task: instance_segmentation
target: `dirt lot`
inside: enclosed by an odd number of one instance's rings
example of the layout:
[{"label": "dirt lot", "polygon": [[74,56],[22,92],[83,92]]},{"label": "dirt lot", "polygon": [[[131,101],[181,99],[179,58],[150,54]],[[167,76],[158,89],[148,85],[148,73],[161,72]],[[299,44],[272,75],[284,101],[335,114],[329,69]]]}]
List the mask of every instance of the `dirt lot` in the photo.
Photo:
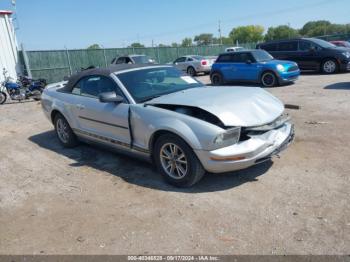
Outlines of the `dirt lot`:
[{"label": "dirt lot", "polygon": [[[350,73],[329,76],[305,75],[294,85],[267,89],[286,103],[301,105],[301,110],[288,110],[296,124],[296,140],[279,159],[242,171],[219,175],[208,174],[198,185],[190,189],[180,190],[165,184],[149,164],[87,145],[82,145],[75,149],[63,149],[56,138],[52,126],[44,116],[38,102],[8,104],[0,107],[0,254],[152,254],[156,253],[191,254],[350,254],[350,131]],[[208,81],[208,76],[202,76],[202,81]]]}]

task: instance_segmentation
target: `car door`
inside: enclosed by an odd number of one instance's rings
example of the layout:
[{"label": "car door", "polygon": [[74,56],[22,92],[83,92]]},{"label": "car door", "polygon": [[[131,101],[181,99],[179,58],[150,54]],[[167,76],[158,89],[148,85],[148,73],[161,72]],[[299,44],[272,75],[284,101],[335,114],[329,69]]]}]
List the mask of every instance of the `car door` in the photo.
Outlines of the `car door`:
[{"label": "car door", "polygon": [[182,71],[186,71],[187,70],[186,61],[186,57],[181,57],[177,59],[174,62],[175,67]]},{"label": "car door", "polygon": [[236,66],[237,66],[237,74],[238,80],[249,81],[254,81],[258,80],[258,65],[255,60],[251,53],[247,52],[245,53],[239,53],[238,57],[239,61]]},{"label": "car door", "polygon": [[108,77],[99,75],[89,76],[82,79],[74,86],[72,93],[80,96],[79,99],[73,110],[75,117],[78,121],[78,128],[81,133],[86,136],[93,139],[112,144],[116,146],[128,146],[130,143],[130,138],[128,116],[129,105],[125,98],[125,103],[103,103],[99,101],[98,97],[100,93],[107,92],[115,92],[119,95],[124,96],[114,80]]},{"label": "car door", "polygon": [[304,40],[300,40],[299,45],[298,57],[298,61],[297,62],[300,68],[304,70],[317,70],[319,67],[320,62],[321,58],[320,53],[322,51],[321,48],[316,45],[310,41]]},{"label": "car door", "polygon": [[298,50],[298,41],[296,40],[291,40],[289,41],[282,41],[278,43],[278,51],[276,52],[278,59],[283,60],[287,60],[297,62],[299,57]]},{"label": "car door", "polygon": [[234,53],[226,53],[228,54],[224,54],[220,55],[216,62],[221,73],[226,81],[228,81],[237,80],[238,76],[237,68],[236,64],[236,60],[237,58]]}]

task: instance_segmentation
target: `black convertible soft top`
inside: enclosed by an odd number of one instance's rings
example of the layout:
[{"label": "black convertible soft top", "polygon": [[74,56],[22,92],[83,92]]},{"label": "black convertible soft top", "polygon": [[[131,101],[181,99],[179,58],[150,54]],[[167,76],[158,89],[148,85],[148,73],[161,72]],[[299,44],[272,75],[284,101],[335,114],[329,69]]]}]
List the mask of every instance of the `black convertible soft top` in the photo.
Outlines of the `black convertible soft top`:
[{"label": "black convertible soft top", "polygon": [[69,78],[68,83],[60,90],[63,91],[67,91],[67,92],[71,91],[77,82],[82,78],[87,76],[98,75],[107,76],[107,78],[111,74],[116,72],[130,69],[143,68],[158,66],[160,65],[150,64],[151,65],[143,64],[119,64],[117,65],[110,65],[109,67],[105,68],[96,68],[84,70],[73,75]]}]

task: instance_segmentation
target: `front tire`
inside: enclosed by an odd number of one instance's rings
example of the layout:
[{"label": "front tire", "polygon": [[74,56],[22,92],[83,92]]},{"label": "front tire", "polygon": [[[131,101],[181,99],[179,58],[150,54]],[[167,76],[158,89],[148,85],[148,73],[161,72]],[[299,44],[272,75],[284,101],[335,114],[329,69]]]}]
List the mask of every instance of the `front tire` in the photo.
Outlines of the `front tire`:
[{"label": "front tire", "polygon": [[155,144],[153,152],[155,163],[159,171],[163,176],[166,181],[171,184],[178,187],[189,187],[197,183],[203,176],[205,172],[204,168],[194,153],[191,147],[185,142],[180,138],[175,135],[169,134],[165,134],[158,138]]},{"label": "front tire", "polygon": [[54,123],[56,134],[60,142],[63,146],[67,148],[71,148],[77,146],[78,142],[77,138],[66,119],[59,113],[55,116],[54,121]]},{"label": "front tire", "polygon": [[6,102],[7,98],[7,97],[6,93],[2,92],[0,92],[0,104],[4,104]]},{"label": "front tire", "polygon": [[322,64],[321,69],[322,73],[327,74],[332,74],[337,72],[339,67],[337,62],[335,60],[331,59],[329,59],[325,60]]},{"label": "front tire", "polygon": [[277,85],[278,81],[277,77],[276,76],[273,72],[269,71],[265,72],[264,72],[261,77],[261,82],[264,87],[273,87]]},{"label": "front tire", "polygon": [[191,66],[189,68],[188,66],[187,73],[187,74],[193,77],[197,75],[197,73],[195,69]]}]

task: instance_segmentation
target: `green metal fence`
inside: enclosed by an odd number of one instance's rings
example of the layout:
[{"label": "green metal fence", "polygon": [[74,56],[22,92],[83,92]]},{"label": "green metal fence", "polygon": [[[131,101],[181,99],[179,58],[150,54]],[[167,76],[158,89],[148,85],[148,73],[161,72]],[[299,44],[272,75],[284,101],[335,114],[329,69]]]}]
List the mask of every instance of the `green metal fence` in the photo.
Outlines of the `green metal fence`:
[{"label": "green metal fence", "polygon": [[[68,76],[78,71],[83,67],[87,67],[93,65],[96,67],[105,67],[109,65],[113,58],[121,55],[134,54],[145,54],[162,64],[174,61],[178,57],[185,55],[192,55],[215,56],[224,51],[229,46],[221,45],[215,45],[211,46],[176,47],[133,48],[116,48],[96,49],[62,50],[36,51],[22,51],[20,55],[22,61],[28,63],[23,67],[27,70],[30,70],[30,72],[33,78],[43,78],[47,79],[49,83],[63,80],[64,76]],[[255,43],[240,45],[246,48],[255,48]],[[28,59],[23,59],[25,54]],[[28,74],[29,72],[24,72]]]}]

